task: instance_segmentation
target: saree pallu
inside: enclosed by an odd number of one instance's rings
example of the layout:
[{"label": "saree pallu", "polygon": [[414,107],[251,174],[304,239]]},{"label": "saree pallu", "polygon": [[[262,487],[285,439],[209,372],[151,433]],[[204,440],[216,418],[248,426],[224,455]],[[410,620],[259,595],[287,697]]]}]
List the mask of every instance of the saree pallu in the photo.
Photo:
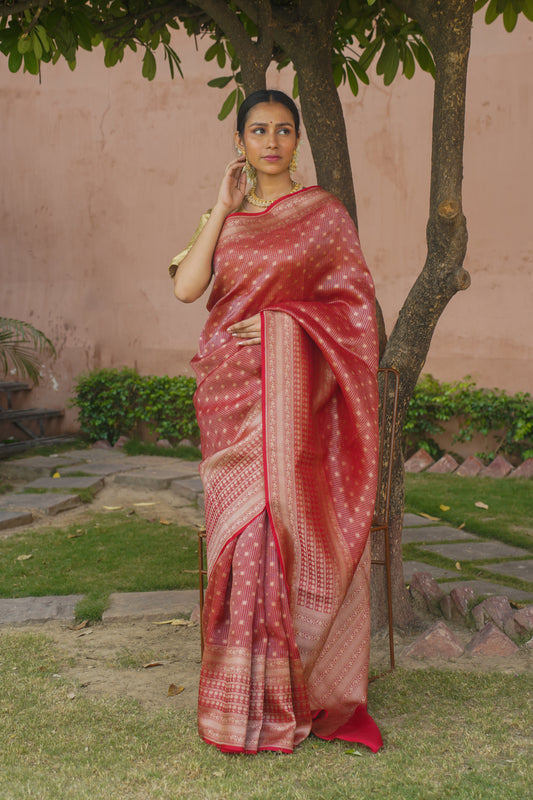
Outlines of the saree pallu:
[{"label": "saree pallu", "polygon": [[[343,205],[333,196],[316,186],[279,199],[263,212],[253,215],[235,212],[225,220],[214,255],[214,282],[207,306],[210,312],[193,365],[198,381],[195,403],[200,428],[203,460],[200,469],[205,488],[208,576],[204,613],[204,650],[200,681],[198,720],[200,736],[223,751],[255,753],[259,750],[292,751],[311,731],[324,739],[339,738],[361,742],[376,751],[382,743],[378,728],[366,711],[370,635],[368,538],[376,492],[377,458],[377,341],[373,285],[361,253],[357,232]],[[229,325],[261,312],[262,345],[239,345],[228,332]]]}]

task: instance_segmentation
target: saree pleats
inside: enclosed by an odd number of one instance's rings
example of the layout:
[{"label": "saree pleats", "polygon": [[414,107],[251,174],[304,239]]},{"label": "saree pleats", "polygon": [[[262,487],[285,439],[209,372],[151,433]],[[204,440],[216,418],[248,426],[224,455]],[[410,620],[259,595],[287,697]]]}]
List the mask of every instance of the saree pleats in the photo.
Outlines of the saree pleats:
[{"label": "saree pleats", "polygon": [[[208,581],[203,621],[205,634],[199,698],[199,732],[205,740],[228,752],[254,752],[265,749],[289,752],[310,733],[362,742],[376,751],[381,745],[380,732],[366,710],[370,634],[368,537],[376,489],[377,429],[377,341],[372,283],[360,252],[357,234],[342,204],[316,186],[279,200],[258,215],[233,214],[226,219],[214,256],[215,281],[208,305],[210,312],[193,365],[199,381],[195,402],[201,433],[206,510]],[[262,345],[239,346],[226,330],[231,323],[260,311],[262,316]]]}]

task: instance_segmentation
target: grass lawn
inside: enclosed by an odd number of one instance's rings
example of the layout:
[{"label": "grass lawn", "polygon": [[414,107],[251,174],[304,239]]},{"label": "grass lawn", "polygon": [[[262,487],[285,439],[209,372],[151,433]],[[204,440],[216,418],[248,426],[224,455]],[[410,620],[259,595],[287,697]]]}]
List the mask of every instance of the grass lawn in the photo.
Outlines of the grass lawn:
[{"label": "grass lawn", "polygon": [[531,796],[531,760],[533,753],[532,676],[526,675],[399,670],[371,685],[370,705],[384,735],[385,747],[378,755],[339,741],[327,743],[310,736],[291,756],[264,754],[254,757],[224,755],[197,739],[195,712],[168,709],[152,714],[132,700],[106,701],[84,697],[81,689],[60,676],[64,664],[53,644],[44,637],[18,631],[0,634],[0,682],[0,795],[3,800],[101,800],[296,800],[525,800]]},{"label": "grass lawn", "polygon": [[191,588],[197,587],[197,535],[195,530],[156,520],[152,521],[124,512],[114,512],[106,514],[95,514],[88,523],[74,525],[64,528],[25,532],[5,540],[0,544],[0,597],[15,597],[78,594],[87,595],[77,608],[77,618],[99,619],[106,608],[109,594],[113,592],[148,591]]},{"label": "grass lawn", "polygon": [[[405,511],[429,514],[456,527],[462,526],[469,531],[490,539],[494,539],[528,549],[533,552],[533,481],[526,479],[507,479],[473,478],[449,475],[406,474],[406,490]],[[475,502],[485,503],[488,509],[476,507]]]}]

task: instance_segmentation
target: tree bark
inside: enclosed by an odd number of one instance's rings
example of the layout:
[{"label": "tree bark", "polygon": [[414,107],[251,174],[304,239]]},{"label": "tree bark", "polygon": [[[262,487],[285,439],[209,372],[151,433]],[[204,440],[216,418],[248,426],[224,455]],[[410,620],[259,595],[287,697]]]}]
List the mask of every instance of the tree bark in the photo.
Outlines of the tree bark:
[{"label": "tree bark", "polygon": [[[457,291],[467,289],[471,279],[463,267],[467,243],[467,228],[462,206],[463,146],[467,71],[474,0],[394,0],[398,7],[418,19],[433,53],[436,66],[433,119],[432,158],[429,217],[427,227],[427,257],[423,268],[405,301],[386,347],[380,366],[396,368],[400,374],[400,394],[390,518],[390,550],[392,569],[394,620],[399,627],[407,627],[413,622],[413,613],[405,587],[401,554],[401,537],[403,518],[404,484],[403,460],[400,447],[401,435],[410,398],[426,359],[433,333],[443,310]],[[382,585],[374,585],[373,600],[373,625],[380,628],[386,622],[386,609]]]}]

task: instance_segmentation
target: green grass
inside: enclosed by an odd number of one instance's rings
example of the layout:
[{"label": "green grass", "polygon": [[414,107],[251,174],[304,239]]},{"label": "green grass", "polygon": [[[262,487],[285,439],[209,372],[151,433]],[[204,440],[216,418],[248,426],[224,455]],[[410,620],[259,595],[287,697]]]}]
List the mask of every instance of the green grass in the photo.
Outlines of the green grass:
[{"label": "green grass", "polygon": [[60,675],[66,663],[48,639],[18,631],[11,634],[0,633],[0,681],[0,795],[3,800],[59,800],[153,800],[385,800],[525,800],[531,796],[532,719],[532,677],[527,675],[398,670],[371,685],[369,705],[383,732],[385,748],[377,755],[339,741],[327,743],[310,736],[290,757],[266,753],[254,757],[225,755],[198,740],[194,711],[177,710],[171,700],[168,708],[156,713],[144,710],[137,702],[127,699],[103,700],[84,697],[83,689]]},{"label": "green grass", "polygon": [[140,455],[161,456],[173,458],[178,458],[188,461],[196,461],[201,459],[201,453],[199,449],[195,447],[183,446],[179,445],[167,448],[157,446],[156,444],[143,442],[136,440],[130,440],[124,444],[123,450],[128,455]]},{"label": "green grass", "polygon": [[[196,531],[142,518],[124,511],[105,514],[95,514],[88,522],[58,529],[46,529],[18,534],[2,542],[0,549],[0,597],[8,597],[83,594],[88,596],[76,610],[77,617],[98,619],[106,608],[108,595],[113,592],[148,591],[189,588],[195,588],[197,584],[197,545]],[[17,560],[24,555],[31,555],[30,559]]]},{"label": "green grass", "polygon": [[11,492],[13,488],[12,484],[10,484],[6,482],[1,482],[0,480],[0,495],[5,494]]},{"label": "green grass", "polygon": [[[525,479],[470,478],[452,475],[423,474],[406,474],[406,495],[405,510],[412,513],[427,513],[456,527],[463,525],[466,530],[489,539],[494,539],[533,551],[533,481]],[[487,510],[474,506],[478,500],[488,506]],[[450,510],[442,510],[441,505],[448,506]]]},{"label": "green grass", "polygon": [[30,458],[37,456],[48,456],[72,451],[73,450],[81,450],[91,448],[91,443],[87,439],[81,438],[77,438],[73,440],[61,444],[47,445],[31,448],[22,453],[18,453],[8,456],[6,460],[14,460]]}]

